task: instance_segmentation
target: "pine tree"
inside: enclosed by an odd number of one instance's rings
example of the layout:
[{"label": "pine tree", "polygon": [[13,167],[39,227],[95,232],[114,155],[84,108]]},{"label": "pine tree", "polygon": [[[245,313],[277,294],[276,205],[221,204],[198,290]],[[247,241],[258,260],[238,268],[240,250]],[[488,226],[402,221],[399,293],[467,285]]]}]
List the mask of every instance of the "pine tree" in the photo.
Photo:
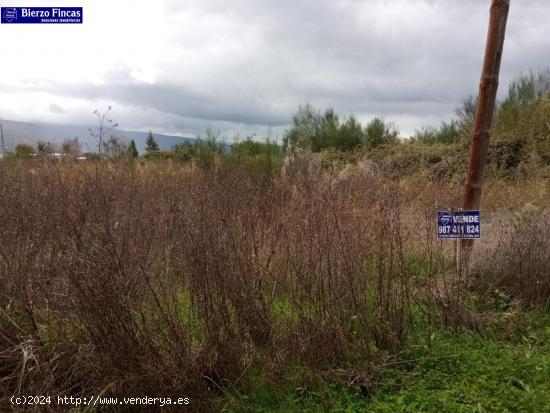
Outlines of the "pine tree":
[{"label": "pine tree", "polygon": [[159,150],[159,149],[158,145],[153,136],[152,132],[150,131],[147,138],[146,143],[146,152],[154,152]]},{"label": "pine tree", "polygon": [[134,140],[132,139],[128,147],[128,156],[132,158],[135,158],[139,156],[136,145]]}]

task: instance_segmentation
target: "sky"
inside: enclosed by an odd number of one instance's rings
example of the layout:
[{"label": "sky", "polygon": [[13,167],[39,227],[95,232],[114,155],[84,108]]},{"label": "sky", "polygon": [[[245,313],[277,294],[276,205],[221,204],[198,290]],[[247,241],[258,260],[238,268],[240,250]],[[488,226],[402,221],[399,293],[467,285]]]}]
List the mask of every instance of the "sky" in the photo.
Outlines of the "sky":
[{"label": "sky", "polygon": [[[490,0],[159,0],[153,1],[131,0],[41,0],[40,5],[84,7],[83,25],[0,25],[0,118],[21,121],[67,124],[90,124],[94,122],[93,110],[112,106],[112,116],[123,129],[192,136],[203,134],[207,128],[219,129],[225,137],[267,136],[269,129],[275,138],[283,135],[300,104],[310,103],[320,111],[332,106],[341,116],[353,114],[365,123],[376,116],[395,124],[406,137],[421,127],[452,119],[455,109],[463,99],[477,92],[487,31]],[[512,0],[501,70],[501,97],[509,82],[521,72],[546,68],[550,63],[550,0]],[[29,6],[28,0],[2,0],[1,6]]]}]

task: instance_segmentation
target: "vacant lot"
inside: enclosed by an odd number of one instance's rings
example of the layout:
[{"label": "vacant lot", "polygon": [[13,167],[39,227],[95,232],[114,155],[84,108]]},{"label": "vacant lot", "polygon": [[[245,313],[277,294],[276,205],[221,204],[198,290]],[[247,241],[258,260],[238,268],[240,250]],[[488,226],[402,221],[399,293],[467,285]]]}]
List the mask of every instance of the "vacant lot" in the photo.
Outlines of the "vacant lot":
[{"label": "vacant lot", "polygon": [[[492,212],[483,218],[483,237],[489,241],[476,247],[469,274],[455,273],[454,243],[435,240],[435,212],[458,204],[457,184],[420,175],[392,180],[367,161],[344,167],[328,166],[310,155],[290,156],[265,170],[252,163],[218,157],[208,164],[134,161],[54,162],[37,160],[0,162],[0,396],[8,407],[11,395],[125,396],[190,397],[188,410],[265,411],[360,411],[545,411],[548,407],[550,374],[546,309],[550,292],[550,219],[548,210],[513,196],[502,198],[503,191],[513,194],[523,190],[511,181],[495,181],[486,194]],[[55,404],[37,407],[35,411],[65,411]],[[544,189],[548,182],[525,181],[525,185]]]}]

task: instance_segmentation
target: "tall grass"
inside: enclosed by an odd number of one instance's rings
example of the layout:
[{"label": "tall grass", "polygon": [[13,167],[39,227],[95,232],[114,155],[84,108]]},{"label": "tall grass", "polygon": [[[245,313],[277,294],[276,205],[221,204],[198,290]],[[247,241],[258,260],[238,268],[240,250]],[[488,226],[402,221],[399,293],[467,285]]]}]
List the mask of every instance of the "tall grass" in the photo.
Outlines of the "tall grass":
[{"label": "tall grass", "polygon": [[[435,242],[430,235],[430,218],[444,200],[434,190],[421,207],[398,184],[378,175],[373,168],[324,169],[317,160],[295,153],[276,169],[273,164],[260,181],[253,163],[226,161],[202,167],[191,164],[135,162],[66,163],[42,161],[0,163],[0,364],[1,397],[18,394],[190,396],[196,410],[205,410],[219,393],[239,383],[251,367],[258,366],[276,372],[297,364],[316,370],[347,366],[346,360],[398,352],[413,335],[419,312],[432,314],[431,307],[462,311],[462,301],[452,301],[453,288],[434,294],[452,267],[452,249]],[[425,227],[425,235],[417,236],[419,217]]]}]

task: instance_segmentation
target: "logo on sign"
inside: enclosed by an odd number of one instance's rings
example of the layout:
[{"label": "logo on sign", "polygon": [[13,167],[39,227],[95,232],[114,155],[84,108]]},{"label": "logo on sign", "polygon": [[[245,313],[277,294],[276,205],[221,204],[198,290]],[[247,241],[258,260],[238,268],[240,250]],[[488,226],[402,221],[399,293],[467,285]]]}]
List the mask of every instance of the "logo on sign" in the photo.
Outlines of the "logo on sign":
[{"label": "logo on sign", "polygon": [[453,218],[452,214],[448,214],[442,213],[439,219],[442,224],[447,225],[451,223],[453,219]]},{"label": "logo on sign", "polygon": [[3,9],[2,17],[3,19],[2,20],[7,22],[10,23],[17,19],[17,9],[13,8],[7,8]]},{"label": "logo on sign", "polygon": [[82,7],[1,7],[1,23],[8,24],[81,24],[83,20],[83,11]]}]

